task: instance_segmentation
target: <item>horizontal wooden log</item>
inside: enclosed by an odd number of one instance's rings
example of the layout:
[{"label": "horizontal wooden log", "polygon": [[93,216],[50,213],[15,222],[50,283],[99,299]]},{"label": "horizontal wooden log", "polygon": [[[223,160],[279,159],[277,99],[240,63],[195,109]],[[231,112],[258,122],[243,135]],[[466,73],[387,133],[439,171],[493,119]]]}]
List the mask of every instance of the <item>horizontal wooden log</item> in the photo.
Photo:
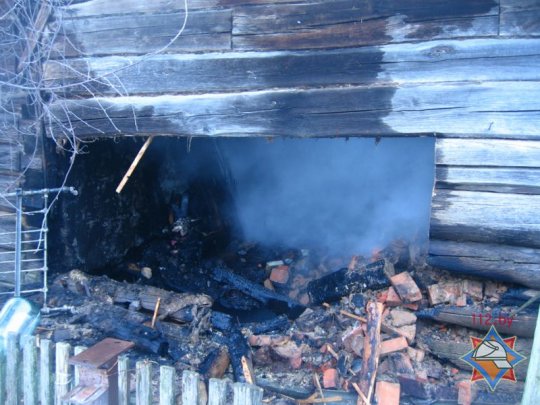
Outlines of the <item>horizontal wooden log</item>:
[{"label": "horizontal wooden log", "polygon": [[[53,56],[60,57],[67,57],[97,55],[112,55],[116,54],[131,55],[144,54],[157,51],[166,46],[178,33],[183,24],[185,14],[182,12],[170,14],[115,16],[99,18],[72,19],[64,21],[62,30],[53,46]],[[231,10],[212,10],[210,11],[196,11],[189,14],[189,21],[181,35],[167,48],[167,52],[226,50],[231,48]]]},{"label": "horizontal wooden log", "polygon": [[387,83],[405,83],[517,80],[540,80],[540,72],[530,67],[540,63],[540,39],[517,39],[513,40],[476,39],[459,41],[434,41],[411,44],[307,52],[301,51],[271,52],[232,52],[228,53],[157,55],[150,57],[122,57],[118,56],[63,60],[51,60],[44,65],[45,84],[53,89],[61,87],[67,96],[100,94],[131,95],[141,94],[215,92],[283,87],[316,86]]},{"label": "horizontal wooden log", "polygon": [[464,166],[507,167],[540,168],[540,146],[537,142],[523,141],[479,139],[436,139],[436,165]]},{"label": "horizontal wooden log", "polygon": [[431,239],[507,244],[517,246],[540,247],[540,220],[538,214],[540,207],[540,195],[529,195],[466,191],[442,190],[438,189],[434,197],[432,203],[430,234]]},{"label": "horizontal wooden log", "polygon": [[[98,16],[98,17],[118,14],[135,13],[143,13],[147,14],[156,13],[170,13],[185,10],[185,1],[157,0],[152,1],[136,0],[120,0],[113,2],[106,0],[91,0],[79,2],[71,2],[69,6],[61,8],[67,17],[85,17]],[[218,0],[189,0],[188,5],[188,11],[202,9],[206,9],[214,7],[218,4]]]},{"label": "horizontal wooden log", "polygon": [[401,2],[358,2],[350,0],[342,0],[300,4],[278,4],[244,8],[235,10],[233,22],[233,49],[301,49],[368,45],[419,40],[468,36],[476,35],[481,36],[498,35],[498,5],[490,0],[471,2],[460,1],[455,7],[450,7],[439,0],[428,1],[429,5],[414,0]]},{"label": "horizontal wooden log", "polygon": [[540,35],[540,3],[535,0],[501,0],[500,35],[515,36],[519,35],[523,36]]},{"label": "horizontal wooden log", "polygon": [[439,167],[436,168],[436,188],[441,189],[480,191],[506,193],[531,194],[540,194],[540,169],[510,168],[489,168],[467,167]]},{"label": "horizontal wooden log", "polygon": [[465,242],[441,241],[430,239],[428,263],[435,267],[455,272],[496,280],[518,283],[533,288],[540,289],[540,250],[521,247]]},{"label": "horizontal wooden log", "polygon": [[453,325],[463,326],[469,328],[483,331],[487,331],[494,325],[499,333],[510,336],[533,337],[536,325],[537,315],[529,313],[520,313],[511,318],[509,312],[503,311],[499,308],[487,312],[483,308],[467,307],[441,306],[443,307],[430,308],[421,310],[414,313],[421,319],[426,319]]},{"label": "horizontal wooden log", "polygon": [[117,136],[123,134],[149,134],[207,136],[307,136],[416,135],[420,133],[484,133],[492,137],[540,136],[540,82],[500,82],[477,84],[445,84],[398,86],[331,88],[306,90],[300,89],[274,90],[208,95],[103,98],[78,101],[62,100],[51,105],[49,112],[50,128],[58,138],[68,128],[80,137]]}]

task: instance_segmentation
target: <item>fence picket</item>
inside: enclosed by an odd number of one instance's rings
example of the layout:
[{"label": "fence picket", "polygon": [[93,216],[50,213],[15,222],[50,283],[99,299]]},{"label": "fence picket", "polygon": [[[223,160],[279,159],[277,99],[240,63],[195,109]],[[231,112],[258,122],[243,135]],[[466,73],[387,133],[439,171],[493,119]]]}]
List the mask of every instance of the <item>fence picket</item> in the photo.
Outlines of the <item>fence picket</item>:
[{"label": "fence picket", "polygon": [[118,395],[119,405],[129,405],[129,398],[130,393],[129,388],[129,357],[123,355],[118,358]]},{"label": "fence picket", "polygon": [[136,405],[152,405],[152,392],[151,369],[152,367],[150,362],[146,361],[138,361],[136,364]]},{"label": "fence picket", "polygon": [[262,404],[263,390],[259,387],[250,384],[240,383],[233,383],[233,390],[234,396],[233,405],[258,405]]},{"label": "fence picket", "polygon": [[51,378],[52,374],[51,365],[51,341],[43,338],[40,342],[40,355],[39,378],[39,393],[40,401],[41,405],[52,405],[52,399]]},{"label": "fence picket", "polygon": [[25,405],[38,405],[38,386],[37,363],[37,357],[36,338],[33,336],[29,336],[25,338],[23,353],[23,375],[24,391],[23,396]]},{"label": "fence picket", "polygon": [[175,384],[175,377],[176,373],[174,367],[166,366],[160,366],[160,384],[159,405],[175,405],[175,390],[174,388]]},{"label": "fence picket", "polygon": [[20,396],[19,392],[20,388],[19,385],[20,377],[19,379],[20,371],[20,357],[18,337],[16,333],[9,333],[7,339],[6,357],[7,361],[6,374],[6,384],[7,390],[6,401],[6,405],[19,405]]},{"label": "fence picket", "polygon": [[230,380],[225,379],[221,379],[211,378],[209,381],[209,398],[208,405],[229,405],[228,399],[231,388]]},{"label": "fence picket", "polygon": [[69,391],[70,376],[69,373],[69,366],[68,361],[70,356],[70,352],[71,346],[67,343],[56,343],[55,376],[55,385],[54,389],[55,393],[55,405],[62,405],[63,399]]}]

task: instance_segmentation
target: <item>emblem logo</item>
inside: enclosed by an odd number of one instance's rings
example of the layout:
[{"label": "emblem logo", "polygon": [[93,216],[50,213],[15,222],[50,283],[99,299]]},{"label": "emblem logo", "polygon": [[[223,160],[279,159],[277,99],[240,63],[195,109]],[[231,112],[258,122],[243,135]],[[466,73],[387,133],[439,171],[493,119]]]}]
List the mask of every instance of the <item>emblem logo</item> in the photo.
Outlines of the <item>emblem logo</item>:
[{"label": "emblem logo", "polygon": [[514,367],[520,362],[527,358],[514,350],[516,340],[516,336],[504,339],[500,336],[493,325],[484,338],[471,337],[472,350],[460,358],[473,367],[471,382],[485,380],[491,390],[494,390],[499,382],[504,379],[516,382]]}]

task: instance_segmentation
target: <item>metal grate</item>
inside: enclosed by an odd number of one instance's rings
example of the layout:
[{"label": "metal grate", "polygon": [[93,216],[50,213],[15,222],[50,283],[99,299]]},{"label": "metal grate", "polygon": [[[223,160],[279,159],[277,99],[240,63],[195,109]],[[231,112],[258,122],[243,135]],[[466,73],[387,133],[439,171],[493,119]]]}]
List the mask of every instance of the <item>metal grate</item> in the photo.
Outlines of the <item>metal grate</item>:
[{"label": "metal grate", "polygon": [[[9,225],[13,223],[14,231],[6,231],[0,232],[0,295],[10,295],[18,297],[22,294],[43,293],[43,304],[46,308],[48,285],[47,241],[48,231],[47,216],[49,209],[49,195],[55,193],[69,192],[77,196],[77,191],[71,187],[22,191],[18,188],[15,192],[2,195],[7,204],[0,215],[0,223],[4,223],[3,230],[7,229]],[[31,198],[33,207],[40,206],[24,212],[23,207],[27,206],[24,201]]]}]

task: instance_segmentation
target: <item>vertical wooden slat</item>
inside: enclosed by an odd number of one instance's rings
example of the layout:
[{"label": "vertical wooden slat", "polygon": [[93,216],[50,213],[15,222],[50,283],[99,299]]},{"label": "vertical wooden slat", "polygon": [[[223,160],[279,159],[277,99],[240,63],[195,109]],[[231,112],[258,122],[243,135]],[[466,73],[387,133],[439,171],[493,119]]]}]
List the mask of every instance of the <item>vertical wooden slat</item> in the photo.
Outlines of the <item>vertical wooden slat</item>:
[{"label": "vertical wooden slat", "polygon": [[174,367],[166,366],[160,366],[160,391],[159,395],[160,405],[175,405],[175,371]]},{"label": "vertical wooden slat", "polygon": [[[72,387],[75,387],[79,385],[80,370],[80,366],[75,366],[74,369],[74,376],[73,383]],[[74,355],[75,355],[79,354],[85,350],[86,350],[86,347],[84,346],[75,346],[74,349]]]},{"label": "vertical wooden slat", "polygon": [[51,405],[52,403],[51,377],[52,373],[51,366],[51,341],[43,338],[40,342],[40,356],[39,379],[40,379],[39,386],[39,393],[40,401],[41,405]]},{"label": "vertical wooden slat", "polygon": [[209,396],[208,405],[229,405],[228,399],[230,388],[230,381],[226,379],[221,379],[211,378],[209,381]]},{"label": "vertical wooden slat", "polygon": [[129,387],[129,357],[123,355],[118,358],[118,395],[119,405],[129,405],[129,394],[130,396]]},{"label": "vertical wooden slat", "polygon": [[188,404],[199,405],[199,375],[194,372],[189,370],[185,370],[182,375],[182,404]]},{"label": "vertical wooden slat", "polygon": [[234,383],[233,386],[233,393],[234,397],[233,401],[233,405],[261,405],[263,396],[263,390],[259,387],[249,384],[241,383]]},{"label": "vertical wooden slat", "polygon": [[25,338],[23,356],[23,377],[24,389],[23,396],[25,405],[38,405],[38,384],[37,361],[37,357],[36,338],[33,336],[29,336]]},{"label": "vertical wooden slat", "polygon": [[18,337],[15,333],[9,333],[7,339],[6,355],[7,359],[6,382],[7,391],[6,400],[6,405],[19,405],[20,396],[19,391],[20,355]]},{"label": "vertical wooden slat", "polygon": [[529,362],[524,391],[521,404],[523,405],[536,404],[540,404],[540,315],[537,320],[532,348]]},{"label": "vertical wooden slat", "polygon": [[6,385],[6,358],[5,353],[0,353],[0,404],[4,404],[6,399],[6,391],[5,389]]},{"label": "vertical wooden slat", "polygon": [[61,342],[56,344],[55,376],[55,405],[62,405],[63,397],[68,393],[69,389],[69,383],[70,379],[68,362],[71,348],[69,344]]},{"label": "vertical wooden slat", "polygon": [[151,405],[152,403],[151,367],[151,363],[147,361],[138,361],[136,364],[136,405]]}]

